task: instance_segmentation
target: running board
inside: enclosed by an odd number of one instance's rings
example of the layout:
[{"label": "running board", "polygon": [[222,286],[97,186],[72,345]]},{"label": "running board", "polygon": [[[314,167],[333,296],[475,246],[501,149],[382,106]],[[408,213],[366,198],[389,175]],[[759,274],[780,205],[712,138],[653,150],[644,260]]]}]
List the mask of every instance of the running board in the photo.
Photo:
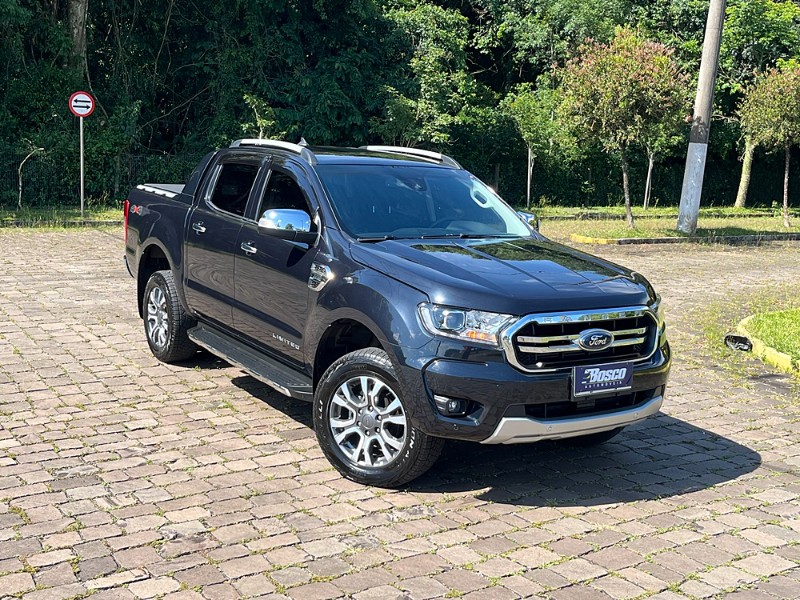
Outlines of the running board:
[{"label": "running board", "polygon": [[189,338],[198,345],[206,349],[213,354],[244,370],[256,379],[266,384],[282,394],[301,400],[313,401],[313,388],[311,378],[264,354],[207,325],[201,324],[187,331]]}]

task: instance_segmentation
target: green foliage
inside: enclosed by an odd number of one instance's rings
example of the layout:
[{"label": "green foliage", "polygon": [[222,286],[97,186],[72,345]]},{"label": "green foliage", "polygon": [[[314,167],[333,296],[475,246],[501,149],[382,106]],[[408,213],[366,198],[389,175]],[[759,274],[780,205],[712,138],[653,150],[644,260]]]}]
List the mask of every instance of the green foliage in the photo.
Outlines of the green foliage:
[{"label": "green foliage", "polygon": [[633,145],[651,140],[656,143],[669,128],[679,121],[685,110],[687,79],[673,60],[669,49],[660,44],[646,40],[631,30],[621,29],[610,44],[592,42],[584,46],[577,57],[570,61],[561,72],[563,101],[561,105],[561,113],[566,123],[580,138],[597,140],[607,152],[621,152]]},{"label": "green foliage", "polygon": [[675,60],[685,72],[693,72],[697,70],[702,52],[704,30],[709,4],[708,0],[653,0],[643,2],[634,8],[632,22],[637,24],[647,38],[657,41],[673,49]]},{"label": "green foliage", "polygon": [[747,88],[739,109],[739,114],[743,131],[756,145],[761,145],[771,148],[780,148],[800,142],[800,68],[790,65],[781,69],[772,69],[761,75]]},{"label": "green foliage", "polygon": [[[0,124],[0,205],[16,204],[17,168],[30,145],[45,148],[25,162],[25,205],[75,205],[78,197],[77,120],[66,109],[68,94],[82,88],[97,98],[97,112],[86,120],[87,193],[91,202],[118,202],[133,181],[182,179],[204,152],[244,136],[271,136],[297,141],[302,135],[312,144],[356,145],[367,142],[416,145],[448,151],[515,202],[525,197],[527,144],[538,158],[532,194],[552,203],[618,204],[622,191],[616,172],[618,165],[602,126],[584,127],[580,145],[572,137],[574,117],[562,122],[553,107],[562,101],[558,82],[547,77],[573,59],[588,37],[608,45],[619,26],[629,26],[674,50],[670,57],[683,73],[697,71],[708,0],[401,0],[238,0],[232,3],[210,3],[101,0],[88,1],[86,64],[76,64],[68,22],[69,0],[0,0]],[[797,2],[770,0],[730,0],[721,72],[726,80],[717,110],[727,118],[750,74],[797,58],[800,46]],[[675,130],[672,107],[660,112],[667,119],[648,128],[655,113],[622,94],[623,109],[644,115],[624,137],[631,157],[631,186],[642,186],[645,146],[665,158],[653,180],[653,197],[673,203],[679,194],[683,163],[680,129]],[[705,195],[716,203],[733,200],[735,144],[741,132],[729,119],[713,128]],[[631,85],[652,75],[637,63],[647,53],[636,51],[631,58]],[[771,176],[752,195],[766,203],[774,197]],[[767,173],[781,166],[769,156],[753,168]],[[674,80],[691,95],[692,84],[679,77]]]},{"label": "green foliage", "polygon": [[523,84],[518,87],[504,99],[503,107],[514,120],[526,145],[531,151],[533,157],[537,158],[552,154],[556,148],[566,146],[566,132],[557,119],[557,110],[561,100],[558,89],[550,86],[549,78],[540,78],[539,87],[535,88],[529,84]]},{"label": "green foliage", "polygon": [[475,0],[475,11],[481,23],[475,30],[475,47],[482,55],[482,63],[495,62],[490,68],[503,78],[503,86],[506,90],[519,81],[534,81],[538,75],[548,71],[555,65],[561,65],[588,38],[606,41],[612,37],[616,26],[624,24],[632,2],[625,0],[609,0],[602,2],[587,0]]},{"label": "green foliage", "polygon": [[437,145],[447,144],[450,140],[450,129],[458,120],[458,113],[464,105],[468,96],[474,93],[474,83],[466,68],[466,44],[468,25],[466,18],[456,11],[422,1],[389,10],[386,15],[406,37],[410,51],[409,67],[414,78],[402,90],[388,85],[384,90],[388,97],[384,119],[374,120],[374,131],[387,137],[412,144],[423,143]]},{"label": "green foliage", "polygon": [[758,73],[776,65],[779,60],[797,57],[800,50],[800,5],[790,0],[733,0],[727,5],[720,58],[720,69],[721,83],[732,92],[737,93]]}]

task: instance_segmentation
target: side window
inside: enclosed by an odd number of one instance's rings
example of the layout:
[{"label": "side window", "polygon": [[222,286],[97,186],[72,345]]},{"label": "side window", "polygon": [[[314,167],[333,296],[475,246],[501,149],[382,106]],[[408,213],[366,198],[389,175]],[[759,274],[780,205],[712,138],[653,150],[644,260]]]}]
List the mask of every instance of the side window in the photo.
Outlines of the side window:
[{"label": "side window", "polygon": [[311,213],[310,205],[304,193],[298,183],[290,175],[277,171],[273,171],[270,176],[257,214],[259,218],[264,212],[275,209],[294,209],[301,210],[309,214]]},{"label": "side window", "polygon": [[258,172],[258,166],[253,164],[225,163],[221,167],[213,192],[209,199],[212,204],[221,210],[240,216],[244,215],[246,206],[250,192]]}]

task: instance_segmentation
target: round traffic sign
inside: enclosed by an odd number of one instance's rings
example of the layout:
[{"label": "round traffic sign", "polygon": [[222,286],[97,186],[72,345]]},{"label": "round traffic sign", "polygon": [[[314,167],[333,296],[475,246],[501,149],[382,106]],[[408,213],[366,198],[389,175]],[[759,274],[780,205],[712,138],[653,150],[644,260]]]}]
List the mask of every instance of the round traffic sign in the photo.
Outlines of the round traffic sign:
[{"label": "round traffic sign", "polygon": [[87,117],[93,113],[95,106],[95,101],[91,95],[83,91],[77,91],[70,96],[69,101],[69,109],[76,117]]}]

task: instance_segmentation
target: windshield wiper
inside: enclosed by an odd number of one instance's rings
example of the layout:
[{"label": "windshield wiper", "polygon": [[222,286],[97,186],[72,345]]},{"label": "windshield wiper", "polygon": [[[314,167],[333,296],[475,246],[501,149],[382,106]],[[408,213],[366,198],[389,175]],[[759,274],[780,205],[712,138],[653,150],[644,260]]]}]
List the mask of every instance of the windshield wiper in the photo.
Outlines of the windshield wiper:
[{"label": "windshield wiper", "polygon": [[456,234],[421,235],[421,239],[445,239],[449,238],[466,239],[498,238],[517,238],[521,236],[513,234],[489,234],[467,233],[460,233]]},{"label": "windshield wiper", "polygon": [[356,238],[356,241],[366,243],[373,243],[391,240],[403,239],[399,237],[391,235],[383,235],[385,236],[360,237]]}]

